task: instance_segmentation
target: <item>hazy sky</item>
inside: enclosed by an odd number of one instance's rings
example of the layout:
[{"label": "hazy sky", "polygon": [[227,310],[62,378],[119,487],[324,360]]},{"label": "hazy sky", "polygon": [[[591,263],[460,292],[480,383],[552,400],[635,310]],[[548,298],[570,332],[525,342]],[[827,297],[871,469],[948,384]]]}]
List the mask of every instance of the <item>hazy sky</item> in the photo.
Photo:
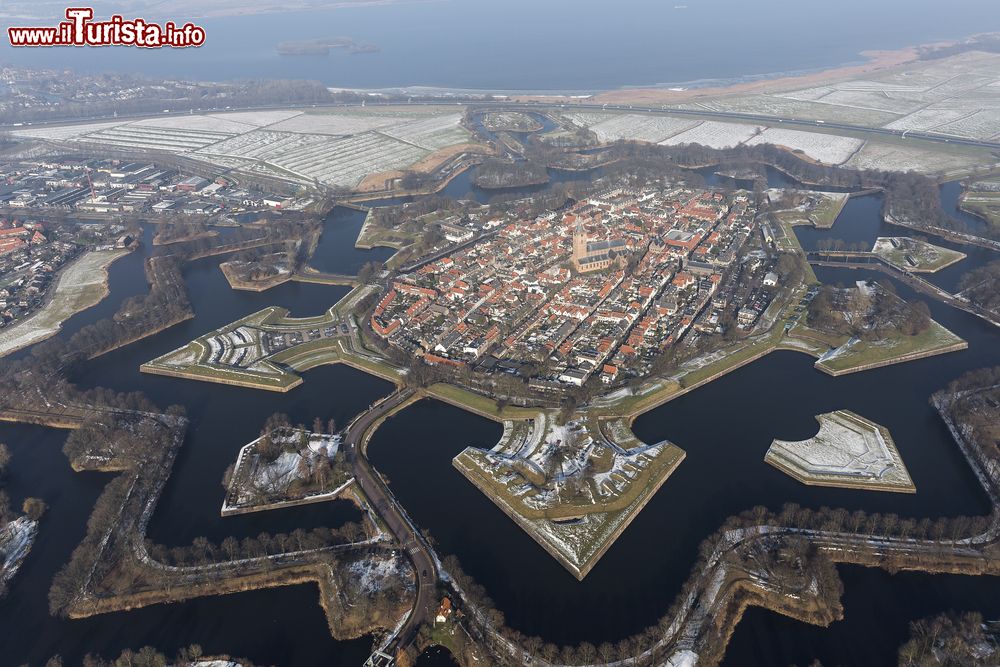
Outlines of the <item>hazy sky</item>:
[{"label": "hazy sky", "polygon": [[[318,11],[198,19],[208,32],[205,46],[185,53],[145,52],[122,48],[22,50],[0,47],[0,61],[95,71],[115,70],[143,72],[152,75],[207,79],[262,77],[313,78],[335,86],[374,87],[421,84],[450,87],[583,90],[638,84],[673,83],[704,79],[721,79],[827,67],[860,60],[859,52],[868,49],[888,49],[1000,29],[999,0],[616,0],[437,0],[429,2],[343,8]],[[351,55],[339,51],[326,58],[280,56],[275,48],[278,42],[344,36],[380,47],[378,53]],[[188,21],[183,2],[159,3],[176,22]],[[95,2],[98,17],[108,15],[112,3]],[[199,0],[198,7],[225,5],[231,0]],[[242,7],[271,6],[260,0],[239,0]]]}]

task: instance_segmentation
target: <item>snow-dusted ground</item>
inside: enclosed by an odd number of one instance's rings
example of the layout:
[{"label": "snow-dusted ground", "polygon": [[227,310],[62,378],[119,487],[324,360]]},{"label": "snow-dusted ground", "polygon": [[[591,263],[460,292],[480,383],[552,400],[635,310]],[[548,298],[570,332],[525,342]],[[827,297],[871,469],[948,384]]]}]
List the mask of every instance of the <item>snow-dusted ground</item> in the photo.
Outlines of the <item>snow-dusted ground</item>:
[{"label": "snow-dusted ground", "polygon": [[146,127],[201,131],[225,134],[237,134],[249,131],[257,127],[254,125],[238,121],[230,117],[219,115],[193,115],[173,116],[140,120],[130,124],[131,127]]},{"label": "snow-dusted ground", "polygon": [[786,117],[812,119],[933,132],[987,139],[1000,132],[995,120],[1000,103],[1000,54],[969,52],[960,55],[929,61],[919,61],[873,78],[848,80],[802,89],[763,95],[744,95],[682,105],[688,108],[706,108],[719,111],[738,111]]},{"label": "snow-dusted ground", "polygon": [[[1000,134],[1000,110],[994,108],[980,110],[959,120],[941,126],[934,129],[937,133],[969,138],[995,140]],[[1000,106],[1000,97],[996,103]]]},{"label": "snow-dusted ground", "polygon": [[905,130],[928,131],[970,115],[968,111],[960,109],[920,109],[885,126],[890,129]]},{"label": "snow-dusted ground", "polygon": [[685,649],[683,649],[670,656],[667,660],[667,667],[696,667],[698,660],[698,655],[692,651]]},{"label": "snow-dusted ground", "polygon": [[760,126],[712,121],[705,121],[690,129],[679,133],[660,142],[663,145],[699,144],[710,148],[721,149],[732,148],[750,139],[764,129]]},{"label": "snow-dusted ground", "polygon": [[847,485],[859,481],[871,485],[884,485],[888,487],[912,487],[912,481],[891,438],[884,437],[883,432],[878,426],[847,411],[838,411],[817,416],[820,427],[816,436],[807,440],[795,442],[774,439],[764,460],[796,470],[804,479],[832,483],[839,481]]},{"label": "snow-dusted ground", "polygon": [[776,128],[769,128],[745,142],[746,145],[772,144],[786,147],[794,151],[799,150],[812,159],[831,165],[838,165],[846,161],[863,146],[864,141],[856,138]]},{"label": "snow-dusted ground", "polygon": [[[945,265],[963,259],[966,255],[960,252],[938,246],[921,240],[908,237],[877,237],[871,252],[900,267],[903,270],[932,272],[938,270]],[[910,263],[911,258],[915,264]]]},{"label": "snow-dusted ground", "polygon": [[[312,433],[304,431],[293,430],[285,435],[272,434],[273,441],[284,449],[274,461],[267,463],[262,462],[255,450],[261,439],[256,439],[241,449],[232,478],[230,489],[237,483],[235,505],[238,506],[254,502],[260,494],[274,495],[284,493],[292,483],[303,478],[302,464],[304,460],[308,469],[325,448],[326,458],[332,460],[338,451],[342,436]],[[298,450],[303,433],[307,436],[306,447]]]},{"label": "snow-dusted ground", "polygon": [[41,126],[15,129],[10,132],[12,136],[20,138],[32,138],[60,140],[74,138],[88,133],[119,126],[120,122],[113,121],[111,122],[57,126]]},{"label": "snow-dusted ground", "polygon": [[30,550],[38,530],[38,523],[26,517],[21,517],[9,523],[0,532],[0,587],[9,583],[15,575],[24,559]]},{"label": "snow-dusted ground", "polygon": [[374,594],[384,587],[385,581],[393,577],[399,576],[400,565],[396,558],[371,556],[353,562],[348,566],[349,577],[360,590],[369,595]]},{"label": "snow-dusted ground", "polygon": [[967,168],[978,162],[975,158],[956,153],[954,154],[927,150],[894,144],[885,143],[873,140],[866,143],[864,147],[846,163],[847,167],[858,169],[873,169],[904,172],[915,171],[923,173],[936,173]]},{"label": "snow-dusted ground", "polygon": [[[455,463],[478,487],[477,478],[486,478],[505,487],[506,491],[493,499],[514,514],[533,537],[562,556],[577,571],[589,566],[593,557],[625,526],[644,503],[647,494],[637,493],[627,507],[610,508],[609,503],[631,490],[633,483],[652,484],[663,481],[641,475],[663,455],[676,455],[677,449],[665,442],[650,446],[638,440],[624,421],[606,424],[601,428],[582,420],[556,425],[553,414],[539,413],[529,428],[523,424],[505,423],[504,435],[498,445],[491,450],[468,448],[456,456]],[[536,517],[539,511],[560,509],[563,516],[577,515],[562,521]],[[577,489],[571,499],[563,496],[567,488]],[[601,471],[594,472],[595,464]]]},{"label": "snow-dusted ground", "polygon": [[470,141],[470,135],[461,125],[462,114],[451,109],[429,113],[393,114],[352,110],[334,113],[309,114],[298,111],[242,112],[227,114],[188,114],[131,121],[19,129],[14,134],[18,137],[56,140],[133,150],[182,154],[208,163],[255,173],[264,173],[295,182],[353,186],[369,174],[406,168],[436,150]]},{"label": "snow-dusted ground", "polygon": [[658,143],[680,132],[693,128],[700,121],[675,117],[637,114],[623,114],[606,117],[601,114],[576,114],[581,122],[596,121],[586,126],[603,142],[619,140],[631,140]]},{"label": "snow-dusted ground", "polygon": [[362,133],[368,131],[397,124],[402,120],[408,120],[397,116],[385,116],[374,114],[345,114],[302,114],[271,126],[269,129],[277,131],[312,134],[326,134],[343,136]]},{"label": "snow-dusted ground", "polygon": [[[832,122],[843,122],[875,126],[881,126],[898,118],[904,111],[894,112],[882,109],[875,105],[856,107],[849,105],[848,101],[843,99],[828,104],[825,97],[819,100],[799,100],[790,98],[786,95],[746,95],[692,103],[682,104],[681,108],[696,110],[705,110],[759,114],[778,118],[821,119]],[[836,90],[830,95],[838,95]],[[881,106],[890,106],[888,102]]]},{"label": "snow-dusted ground", "polygon": [[271,125],[296,116],[303,115],[302,111],[288,109],[288,110],[254,111],[236,112],[220,114],[210,114],[210,116],[252,125],[256,127],[263,127]]}]

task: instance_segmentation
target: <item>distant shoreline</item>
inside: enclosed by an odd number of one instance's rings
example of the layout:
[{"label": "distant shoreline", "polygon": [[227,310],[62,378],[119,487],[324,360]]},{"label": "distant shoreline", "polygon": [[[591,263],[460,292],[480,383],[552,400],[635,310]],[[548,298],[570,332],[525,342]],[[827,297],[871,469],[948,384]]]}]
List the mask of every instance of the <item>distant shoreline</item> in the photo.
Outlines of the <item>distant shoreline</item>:
[{"label": "distant shoreline", "polygon": [[[439,0],[328,0],[314,6],[306,3],[299,5],[293,1],[288,3],[276,2],[255,7],[238,4],[212,11],[205,11],[204,4],[193,0],[180,0],[170,4],[169,12],[162,14],[147,11],[139,7],[133,9],[117,8],[114,13],[126,15],[131,14],[141,15],[151,20],[175,20],[178,15],[183,15],[185,19],[225,18],[284,13],[300,11],[327,11],[345,8],[407,4],[422,4]],[[7,21],[15,20],[54,21],[63,20],[60,10],[54,13],[28,12],[30,13],[6,12],[0,11],[0,20]],[[56,3],[40,4],[42,8],[50,7],[56,10]],[[58,5],[60,9],[66,5]]]}]

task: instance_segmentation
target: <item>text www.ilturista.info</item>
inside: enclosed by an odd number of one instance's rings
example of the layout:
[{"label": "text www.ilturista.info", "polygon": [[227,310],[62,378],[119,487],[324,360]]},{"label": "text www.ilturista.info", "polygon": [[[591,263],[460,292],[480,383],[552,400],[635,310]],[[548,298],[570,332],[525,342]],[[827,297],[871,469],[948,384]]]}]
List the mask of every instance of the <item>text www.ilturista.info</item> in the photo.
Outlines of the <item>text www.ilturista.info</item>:
[{"label": "text www.ilturista.info", "polygon": [[162,25],[139,18],[128,20],[117,14],[106,21],[92,21],[94,14],[93,8],[85,7],[66,8],[65,15],[67,20],[60,22],[57,26],[41,27],[9,27],[7,31],[10,43],[14,47],[93,46],[133,46],[147,48],[180,48],[201,46],[205,41],[205,29],[189,22],[181,27],[169,21]]}]

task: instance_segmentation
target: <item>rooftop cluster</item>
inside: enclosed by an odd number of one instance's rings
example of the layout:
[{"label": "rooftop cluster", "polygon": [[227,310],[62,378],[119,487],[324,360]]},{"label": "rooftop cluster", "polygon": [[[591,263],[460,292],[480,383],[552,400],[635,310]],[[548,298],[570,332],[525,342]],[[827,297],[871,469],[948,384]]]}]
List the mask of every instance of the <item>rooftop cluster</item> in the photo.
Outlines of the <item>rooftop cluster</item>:
[{"label": "rooftop cluster", "polygon": [[677,187],[668,189],[616,189],[587,198],[566,210],[549,212],[534,219],[511,222],[479,242],[397,278],[373,312],[370,325],[379,336],[432,364],[469,366],[479,371],[521,373],[543,388],[583,384],[596,373],[610,384],[622,373],[640,375],[662,350],[681,339],[701,314],[714,310],[713,295],[732,294],[733,268],[739,264],[740,251],[755,228],[756,206],[747,192],[732,193]]}]

